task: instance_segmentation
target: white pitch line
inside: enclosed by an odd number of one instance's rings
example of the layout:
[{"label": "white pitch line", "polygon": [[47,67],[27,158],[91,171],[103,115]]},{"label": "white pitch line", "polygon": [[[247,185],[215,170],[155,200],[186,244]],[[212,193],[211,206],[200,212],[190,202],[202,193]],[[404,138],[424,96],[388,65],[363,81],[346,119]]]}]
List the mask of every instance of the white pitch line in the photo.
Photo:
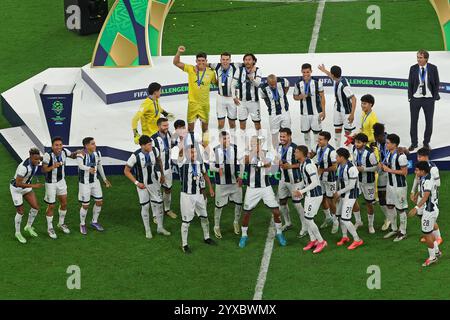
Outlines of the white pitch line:
[{"label": "white pitch line", "polygon": [[309,47],[308,53],[314,53],[316,49],[318,39],[321,25],[322,18],[326,0],[321,0],[319,3],[316,14],[316,16],[313,30]]},{"label": "white pitch line", "polygon": [[261,262],[260,269],[255,289],[253,300],[262,300],[263,291],[266,280],[268,270],[272,253],[274,242],[275,234],[275,230],[274,221],[272,217],[269,226],[269,228],[262,260]]}]

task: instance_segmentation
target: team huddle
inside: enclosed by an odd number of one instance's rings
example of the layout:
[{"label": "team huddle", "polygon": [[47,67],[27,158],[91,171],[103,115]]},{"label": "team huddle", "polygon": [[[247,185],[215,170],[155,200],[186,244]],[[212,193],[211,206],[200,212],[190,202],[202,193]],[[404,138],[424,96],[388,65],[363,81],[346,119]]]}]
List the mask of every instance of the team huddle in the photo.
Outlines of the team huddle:
[{"label": "team huddle", "polygon": [[[291,122],[287,95],[290,85],[288,80],[271,74],[264,79],[254,54],[244,54],[243,63],[232,63],[230,53],[222,53],[219,63],[208,64],[206,53],[196,55],[196,66],[179,61],[185,47],[180,47],[172,63],[188,74],[188,102],[187,123],[180,119],[173,122],[174,132],[168,129],[174,116],[160,106],[161,84],[151,83],[148,88],[148,96],[132,120],[134,140],[141,147],[125,162],[124,175],[136,186],[146,238],[152,238],[151,217],[157,226],[157,233],[166,236],[172,234],[163,227],[165,215],[177,220],[177,216],[171,209],[173,176],[179,176],[182,251],[192,253],[188,241],[189,226],[196,214],[200,219],[204,242],[209,245],[217,244],[211,237],[207,208],[208,193],[215,201],[213,234],[218,239],[222,239],[221,222],[222,211],[230,202],[234,204],[233,231],[241,237],[237,245],[242,249],[249,244],[249,223],[252,212],[261,201],[271,210],[277,239],[281,247],[287,245],[284,233],[293,227],[288,204],[290,198],[300,221],[298,238],[309,237],[309,241],[303,249],[318,254],[328,246],[323,230],[330,226],[332,235],[340,231],[343,235],[337,245],[353,250],[365,244],[357,231],[364,226],[359,201],[364,201],[367,209],[367,227],[370,234],[376,233],[374,222],[375,203],[386,216],[381,230],[386,232],[383,238],[399,242],[407,238],[408,194],[407,180],[408,162],[405,149],[400,147],[400,137],[393,133],[387,134],[384,125],[379,122],[373,109],[376,100],[370,93],[361,97],[361,126],[358,131],[354,123],[357,100],[340,67],[334,66],[328,71],[323,64],[318,68],[333,80],[334,98],[333,119],[335,130],[333,144],[331,132],[322,131],[322,123],[326,116],[326,104],[322,80],[312,75],[312,66],[306,63],[301,66],[301,77],[294,85],[293,97],[300,105],[301,123]],[[94,201],[90,226],[100,232],[105,230],[98,220],[103,202],[100,177],[107,188],[112,187],[103,170],[101,154],[91,136],[83,139],[83,149],[71,152],[64,147],[61,137],[53,137],[51,150],[42,155],[38,149],[32,148],[27,159],[20,163],[10,185],[11,194],[16,208],[15,235],[20,243],[28,242],[21,232],[21,223],[24,213],[23,198],[31,207],[24,231],[33,237],[38,236],[32,225],[40,207],[33,190],[44,185],[31,182],[41,164],[45,180],[45,198],[48,236],[58,238],[52,222],[57,199],[59,203],[58,229],[67,235],[71,232],[65,221],[67,210],[67,188],[65,180],[66,158],[76,159],[78,167],[80,214],[80,233],[87,235],[86,217],[92,197]],[[421,241],[426,243],[429,255],[423,266],[436,262],[441,255],[439,248],[442,238],[437,224],[440,180],[438,168],[429,160],[430,149],[418,149],[414,183],[409,197],[416,205],[408,214],[420,216],[423,235]],[[211,145],[209,128],[210,84],[219,86],[216,109],[218,122],[217,145]],[[267,140],[261,125],[261,99],[267,108],[270,128]],[[306,145],[297,145],[292,138],[292,128],[300,127]],[[197,118],[201,121],[202,136],[195,135],[194,129]],[[246,126],[248,117],[253,121],[255,132],[250,134]],[[319,225],[317,215],[322,208],[325,220]],[[342,146],[342,128],[346,139]],[[229,129],[225,129],[227,117]]]}]

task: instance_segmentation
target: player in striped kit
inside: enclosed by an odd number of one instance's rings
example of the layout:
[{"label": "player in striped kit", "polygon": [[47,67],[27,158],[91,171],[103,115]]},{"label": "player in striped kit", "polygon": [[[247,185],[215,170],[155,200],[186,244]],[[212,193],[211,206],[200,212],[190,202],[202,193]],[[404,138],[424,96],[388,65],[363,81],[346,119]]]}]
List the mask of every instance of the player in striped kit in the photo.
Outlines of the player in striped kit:
[{"label": "player in striped kit", "polygon": [[[363,133],[359,133],[354,137],[353,158],[353,163],[359,171],[358,180],[359,178],[359,188],[360,192],[364,197],[367,206],[368,222],[369,233],[374,234],[375,232],[374,225],[374,212],[373,203],[375,200],[375,173],[378,167],[378,162],[375,153],[367,146],[368,142],[368,136]],[[360,207],[357,200],[354,207],[355,223],[355,227],[357,230],[360,226],[364,226],[361,220]]]},{"label": "player in striped kit", "polygon": [[27,241],[21,232],[21,223],[24,213],[23,198],[30,204],[30,209],[27,223],[24,229],[30,236],[34,237],[38,236],[32,225],[39,211],[39,205],[35,194],[33,190],[43,187],[43,184],[39,183],[32,183],[32,179],[37,173],[39,164],[41,161],[40,151],[36,148],[31,148],[29,151],[29,157],[20,163],[17,168],[14,178],[10,182],[10,191],[13,202],[16,209],[16,213],[14,221],[15,227],[15,236],[18,241],[23,244],[27,242]]},{"label": "player in striped kit", "polygon": [[151,204],[153,214],[156,218],[157,222],[157,233],[168,236],[171,233],[164,229],[163,222],[164,213],[163,212],[163,201],[161,191],[161,186],[165,181],[164,169],[164,165],[161,160],[159,148],[152,146],[152,139],[146,135],[142,135],[139,139],[140,148],[132,154],[128,160],[124,169],[124,174],[129,180],[135,184],[141,207],[141,215],[144,225],[146,238],[151,239],[152,235],[150,225],[149,208]]},{"label": "player in striped kit", "polygon": [[219,130],[223,129],[225,125],[225,118],[228,118],[228,122],[232,139],[235,139],[235,134],[237,115],[237,107],[233,100],[233,95],[234,89],[232,85],[236,72],[242,65],[242,63],[235,63],[231,62],[231,54],[227,52],[223,52],[220,57],[220,63],[209,64],[209,67],[215,71],[218,82],[218,94],[216,102],[216,110]]},{"label": "player in striped kit", "polygon": [[171,151],[172,147],[171,135],[169,131],[169,120],[166,118],[159,118],[157,122],[158,132],[151,137],[154,142],[154,146],[158,149],[162,163],[163,167],[162,172],[165,178],[162,184],[163,192],[164,213],[170,217],[174,219],[178,216],[171,210],[172,181]]},{"label": "player in striped kit", "polygon": [[289,103],[286,95],[289,90],[289,81],[285,78],[277,78],[274,74],[270,74],[267,78],[267,82],[261,85],[261,97],[266,103],[268,110],[270,127],[272,138],[272,144],[275,150],[278,146],[278,140],[279,130],[282,128],[290,128],[291,124],[289,112]]},{"label": "player in striped kit", "polygon": [[[209,245],[215,245],[215,241],[210,238],[206,202],[201,190],[205,182],[207,183],[211,197],[214,197],[214,191],[207,173],[204,163],[198,159],[196,147],[192,144],[187,146],[184,145],[183,141],[179,142],[180,147],[178,155],[178,164],[180,172],[181,189],[180,202],[182,221],[181,229],[182,245],[183,252],[190,254],[191,250],[188,244],[188,232],[190,224],[196,214],[200,219],[205,243]],[[184,140],[181,135],[181,140]]]},{"label": "player in striped kit", "polygon": [[337,155],[336,159],[338,166],[337,171],[338,175],[337,186],[337,192],[335,192],[334,197],[335,201],[338,202],[337,211],[337,216],[339,217],[343,236],[337,245],[341,246],[350,241],[347,235],[347,230],[352,235],[354,242],[348,246],[348,250],[353,250],[365,243],[359,237],[355,227],[351,220],[353,208],[359,194],[358,181],[358,169],[349,161],[350,155],[348,150],[344,148],[340,148],[336,151]]},{"label": "player in striped kit", "polygon": [[80,233],[84,235],[88,234],[85,222],[90,202],[91,197],[94,198],[95,203],[93,209],[93,216],[91,224],[91,227],[98,231],[104,231],[104,229],[98,222],[99,217],[103,203],[103,195],[101,186],[97,174],[99,174],[104,182],[106,187],[110,188],[111,184],[106,177],[103,168],[101,155],[100,151],[96,150],[96,144],[93,137],[85,137],[82,142],[84,148],[83,152],[77,155],[79,183],[79,201],[81,202],[80,215]]},{"label": "player in striped kit", "polygon": [[[402,153],[400,155],[398,147],[400,142],[400,137],[395,134],[388,134],[386,138],[386,147],[389,153],[385,162],[382,166],[383,170],[388,173],[388,181],[386,195],[386,200],[388,208],[388,216],[390,220],[392,231],[386,234],[384,237],[386,239],[396,235],[394,242],[400,241],[406,238],[407,224],[407,215],[406,210],[408,209],[407,194],[407,183],[406,178],[408,171],[408,161],[406,155]],[[400,229],[398,232],[397,223],[397,211],[400,218]]]},{"label": "player in striped kit", "polygon": [[243,61],[243,66],[239,67],[234,76],[232,87],[235,88],[234,97],[234,101],[238,108],[238,116],[240,123],[240,129],[244,132],[246,129],[246,122],[249,115],[254,123],[255,128],[258,132],[261,128],[261,116],[260,111],[259,90],[262,80],[261,68],[256,67],[257,60],[253,53],[244,54]]},{"label": "player in striped kit", "polygon": [[301,223],[301,229],[298,234],[300,238],[307,234],[307,227],[304,215],[304,209],[301,203],[301,198],[293,196],[292,192],[297,189],[297,190],[301,189],[301,178],[300,165],[295,156],[295,150],[297,146],[296,144],[292,142],[292,131],[288,128],[281,128],[279,131],[279,136],[280,144],[278,148],[277,156],[276,160],[278,161],[281,174],[281,178],[278,187],[278,196],[280,207],[280,211],[284,220],[283,231],[290,229],[292,225],[288,205],[288,199],[291,198],[299,216]]},{"label": "player in striped kit", "polygon": [[303,248],[303,251],[308,251],[314,248],[313,253],[319,253],[327,246],[327,242],[322,237],[318,227],[314,221],[314,217],[316,216],[322,202],[323,196],[316,165],[308,157],[308,148],[305,146],[298,146],[295,152],[295,156],[301,165],[300,170],[302,177],[304,187],[299,190],[293,191],[293,194],[297,197],[303,197],[305,194],[305,200],[304,204],[305,208],[305,220],[310,238],[310,242]]},{"label": "player in striped kit", "polygon": [[55,207],[56,199],[57,197],[60,204],[59,211],[59,219],[57,227],[67,234],[71,233],[68,227],[65,223],[65,218],[67,211],[67,185],[65,179],[65,166],[67,158],[76,159],[77,155],[83,151],[71,152],[63,146],[63,142],[61,137],[54,137],[52,140],[52,144],[51,151],[45,153],[43,157],[42,168],[45,178],[45,195],[44,200],[47,204],[46,216],[47,222],[47,230],[51,239],[58,239],[53,227],[53,212]]},{"label": "player in striped kit", "polygon": [[286,246],[286,240],[282,232],[282,226],[279,208],[277,201],[269,180],[269,173],[273,160],[270,154],[267,154],[265,150],[261,150],[263,142],[261,137],[256,136],[252,136],[250,140],[250,150],[246,152],[242,165],[244,166],[244,179],[247,186],[244,202],[244,213],[241,230],[242,234],[239,244],[239,248],[244,248],[248,240],[248,227],[250,218],[252,211],[258,204],[262,200],[266,206],[271,209],[276,230],[276,236],[281,246]]},{"label": "player in striped kit", "polygon": [[[439,190],[441,183],[439,172],[439,170],[434,162],[430,161],[430,149],[426,148],[422,148],[417,151],[417,161],[424,161],[428,163],[430,168],[430,175],[433,180],[437,195],[439,195]],[[417,204],[421,201],[421,196],[419,190],[420,177],[416,176],[414,180],[411,192],[411,201]],[[443,242],[438,224],[435,221],[434,230],[434,234],[439,245]],[[420,207],[417,211],[417,216],[421,217],[423,213],[423,207]],[[426,238],[422,237],[420,242],[425,242]]]},{"label": "player in striped kit", "polygon": [[336,152],[333,146],[328,143],[331,138],[331,134],[326,131],[321,131],[318,136],[318,143],[315,150],[310,152],[310,157],[312,160],[315,156],[315,161],[320,179],[323,194],[322,207],[325,215],[325,219],[320,228],[326,228],[329,224],[333,224],[331,232],[333,234],[337,233],[339,226],[339,222],[336,215],[336,207],[333,198],[336,188]]},{"label": "player in striped kit", "polygon": [[421,220],[422,231],[424,234],[426,244],[428,248],[429,257],[421,266],[426,267],[436,262],[442,255],[441,251],[439,249],[438,239],[435,228],[437,218],[439,214],[438,201],[438,189],[436,185],[436,181],[430,171],[430,164],[426,161],[418,161],[415,166],[415,173],[420,181],[418,186],[421,199],[413,209],[409,212],[409,216],[413,216],[417,214],[420,209],[422,211]]},{"label": "player in striped kit", "polygon": [[223,130],[220,134],[220,144],[213,149],[214,154],[213,159],[210,163],[210,169],[214,174],[216,188],[215,193],[214,231],[216,238],[221,239],[222,237],[220,226],[220,222],[222,210],[230,201],[235,204],[234,213],[235,211],[233,225],[235,234],[239,236],[240,232],[239,221],[241,216],[243,195],[241,186],[242,184],[242,180],[239,175],[240,171],[240,165],[238,159],[238,152],[237,145],[230,143],[230,134]]},{"label": "player in striped kit", "polygon": [[385,127],[382,123],[377,123],[373,125],[374,135],[376,143],[376,147],[379,154],[378,159],[378,168],[377,191],[379,203],[381,209],[385,216],[384,224],[380,230],[385,231],[390,227],[390,220],[388,217],[388,209],[386,203],[386,190],[388,178],[387,172],[383,171],[383,164],[387,163],[389,152],[386,147],[386,138],[387,134],[385,131]]},{"label": "player in striped kit", "polygon": [[[301,68],[302,78],[296,83],[295,83],[293,96],[295,100],[300,101],[301,127],[301,131],[304,135],[305,143],[308,148],[314,148],[318,139],[318,135],[322,130],[321,122],[324,120],[326,115],[325,110],[325,105],[326,105],[322,80],[312,77],[312,66],[308,63],[304,63]],[[312,131],[313,139],[311,144],[310,132]]]},{"label": "player in striped kit", "polygon": [[342,77],[342,69],[338,66],[332,66],[329,72],[325,67],[322,63],[318,68],[334,81],[334,89],[335,103],[334,116],[335,138],[335,145],[337,149],[341,146],[342,132],[342,126],[344,129],[346,137],[350,136],[355,127],[353,123],[355,115],[357,101],[352,91],[348,80],[344,77]]}]

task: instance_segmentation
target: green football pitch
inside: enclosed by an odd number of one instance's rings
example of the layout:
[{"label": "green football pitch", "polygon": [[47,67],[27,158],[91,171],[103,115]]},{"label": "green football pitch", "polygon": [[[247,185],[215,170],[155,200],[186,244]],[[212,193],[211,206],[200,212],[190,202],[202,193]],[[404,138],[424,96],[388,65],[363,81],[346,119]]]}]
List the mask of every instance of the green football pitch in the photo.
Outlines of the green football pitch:
[{"label": "green football pitch", "polygon": [[[100,219],[107,230],[102,234],[89,229],[88,236],[81,236],[78,231],[77,183],[75,177],[69,177],[69,208],[67,221],[73,232],[69,235],[60,234],[56,241],[47,237],[43,206],[35,224],[39,237],[21,246],[13,236],[14,209],[9,194],[9,181],[17,166],[4,147],[0,146],[1,171],[0,178],[0,299],[252,299],[263,255],[270,219],[269,211],[260,205],[255,211],[251,221],[248,246],[242,250],[237,247],[238,237],[232,231],[233,207],[228,207],[223,211],[222,232],[224,237],[215,248],[203,244],[199,220],[194,220],[190,229],[190,243],[193,255],[184,255],[180,248],[180,220],[166,219],[166,226],[173,234],[169,237],[156,236],[151,240],[145,240],[136,193],[131,183],[121,176],[110,177],[114,188],[104,191],[105,204]],[[329,229],[323,233],[330,245],[318,256],[300,251],[308,240],[296,238],[296,230],[286,232],[288,246],[282,249],[275,241],[262,297],[266,299],[445,299],[450,297],[450,288],[447,284],[450,270],[446,242],[441,246],[444,256],[438,264],[426,269],[420,267],[427,254],[425,246],[418,241],[421,235],[419,219],[413,218],[408,221],[408,239],[399,243],[383,239],[380,231],[370,236],[364,227],[360,233],[366,244],[354,252],[335,246],[340,235],[331,235]],[[185,45],[189,55],[201,50],[215,55],[225,50],[232,52],[279,53],[308,52],[318,2],[279,3],[205,0],[177,0],[167,19],[163,49],[165,55],[174,54],[179,43]],[[443,51],[443,42],[435,12],[428,0],[329,2],[325,7],[316,52],[384,51],[414,51],[420,48]],[[0,93],[49,67],[80,67],[90,60],[97,35],[80,37],[66,30],[63,21],[63,0],[22,0],[20,6],[13,0],[2,0],[0,44]],[[440,226],[445,240],[450,226],[450,219],[445,212],[449,209],[450,173],[442,172]],[[382,21],[381,30],[367,30],[367,7],[373,4],[380,6]],[[81,268],[81,290],[69,290],[66,285],[67,269],[72,264]],[[381,290],[369,290],[366,285],[368,266],[379,266],[381,273]],[[175,181],[173,208],[179,214],[179,184]],[[376,209],[376,225],[379,229],[383,221],[382,213]],[[211,225],[214,203],[211,199],[208,204]],[[9,126],[5,118],[0,115],[0,129]],[[297,228],[299,223],[292,206],[291,213]],[[421,26],[412,32],[411,25],[419,21]],[[38,199],[43,200],[43,190],[37,190]],[[318,220],[322,223],[323,215],[320,211]]]}]

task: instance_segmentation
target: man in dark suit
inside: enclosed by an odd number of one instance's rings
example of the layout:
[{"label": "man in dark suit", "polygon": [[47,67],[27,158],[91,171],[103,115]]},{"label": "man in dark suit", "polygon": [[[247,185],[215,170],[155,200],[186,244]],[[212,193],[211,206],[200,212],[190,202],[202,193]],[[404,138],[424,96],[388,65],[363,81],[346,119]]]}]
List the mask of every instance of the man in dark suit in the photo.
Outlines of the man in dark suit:
[{"label": "man in dark suit", "polygon": [[408,83],[408,99],[410,103],[410,113],[411,117],[410,130],[411,144],[408,151],[414,151],[418,146],[418,138],[417,127],[420,110],[423,107],[426,124],[423,143],[423,147],[430,149],[430,144],[429,146],[433,128],[433,118],[435,101],[440,99],[439,92],[439,79],[438,70],[436,66],[428,62],[429,54],[426,50],[419,50],[417,53],[417,63],[410,68]]}]

